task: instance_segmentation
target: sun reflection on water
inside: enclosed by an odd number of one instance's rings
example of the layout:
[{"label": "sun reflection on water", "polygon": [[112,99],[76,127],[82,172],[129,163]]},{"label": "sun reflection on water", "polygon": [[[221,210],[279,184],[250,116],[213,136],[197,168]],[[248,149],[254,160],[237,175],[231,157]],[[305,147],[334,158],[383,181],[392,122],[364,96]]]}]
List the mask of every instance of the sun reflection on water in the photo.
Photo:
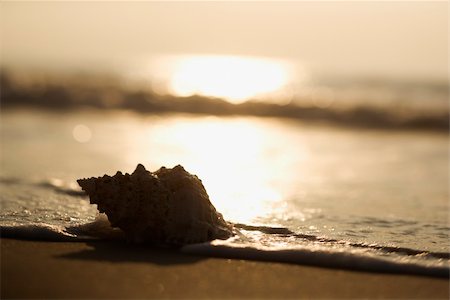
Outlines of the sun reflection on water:
[{"label": "sun reflection on water", "polygon": [[226,210],[231,207],[226,202],[240,202],[239,209],[232,212],[233,218],[240,220],[248,220],[265,214],[267,204],[279,200],[280,195],[268,184],[271,177],[261,164],[263,144],[267,142],[259,130],[242,121],[225,125],[210,118],[207,123],[175,124],[160,138],[176,147],[181,147],[185,153],[187,159],[184,163],[187,169],[197,174],[203,181],[211,198],[219,211],[229,214]]},{"label": "sun reflection on water", "polygon": [[[228,219],[235,222],[246,222],[273,214],[274,208],[282,203],[283,197],[275,179],[282,178],[285,169],[283,156],[273,152],[280,148],[271,146],[274,136],[268,135],[270,125],[262,122],[257,126],[247,119],[235,118],[224,120],[213,117],[207,117],[194,121],[189,118],[175,119],[171,122],[164,122],[164,126],[150,127],[147,134],[147,145],[142,147],[150,156],[149,165],[156,169],[161,165],[172,167],[177,164],[181,164],[190,172],[197,175],[202,181],[215,207]],[[158,144],[158,149],[151,148]],[[156,155],[151,155],[152,149]]]},{"label": "sun reflection on water", "polygon": [[153,78],[152,88],[156,91],[162,93],[167,93],[177,96],[184,97],[197,94],[203,96],[221,98],[233,103],[241,103],[251,99],[275,99],[278,103],[292,98],[292,91],[289,87],[300,75],[295,72],[291,61],[262,57],[224,55],[173,55],[159,57],[146,63],[144,69],[139,76]]},{"label": "sun reflection on water", "polygon": [[175,71],[170,82],[170,89],[175,95],[184,96],[188,96],[194,94],[224,98],[235,103],[242,102],[258,95],[269,93],[279,90],[288,83],[289,77],[287,67],[280,62],[274,60],[253,58],[247,58],[235,56],[194,56],[183,58],[177,63]]}]

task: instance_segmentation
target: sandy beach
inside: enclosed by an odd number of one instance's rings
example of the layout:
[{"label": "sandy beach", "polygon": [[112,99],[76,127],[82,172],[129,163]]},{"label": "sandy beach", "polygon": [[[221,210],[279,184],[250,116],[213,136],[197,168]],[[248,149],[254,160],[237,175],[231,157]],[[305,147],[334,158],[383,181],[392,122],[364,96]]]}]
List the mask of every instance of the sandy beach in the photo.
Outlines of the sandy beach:
[{"label": "sandy beach", "polygon": [[285,264],[189,256],[172,249],[166,249],[107,242],[77,243],[22,241],[2,238],[1,243],[1,298],[148,298],[392,298],[434,298],[449,299],[449,280],[445,279],[412,276],[358,272]]}]

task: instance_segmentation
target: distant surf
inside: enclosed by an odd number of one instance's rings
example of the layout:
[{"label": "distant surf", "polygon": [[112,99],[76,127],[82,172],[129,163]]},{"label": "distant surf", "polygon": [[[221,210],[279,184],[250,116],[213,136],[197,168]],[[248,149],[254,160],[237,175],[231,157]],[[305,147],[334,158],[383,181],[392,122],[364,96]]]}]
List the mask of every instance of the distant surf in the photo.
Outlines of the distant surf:
[{"label": "distant surf", "polygon": [[[102,110],[128,110],[143,114],[184,113],[205,115],[228,116],[234,115],[285,118],[309,122],[322,122],[358,128],[447,131],[449,127],[448,94],[448,85],[444,83],[403,82],[379,81],[318,82],[314,85],[298,87],[299,92],[288,100],[284,99],[265,101],[258,99],[249,99],[245,103],[234,104],[222,99],[197,95],[186,97],[179,97],[172,95],[161,95],[149,89],[131,90],[124,88],[120,78],[101,77],[92,74],[83,81],[66,76],[63,81],[52,78],[37,87],[33,85],[28,86],[15,81],[14,73],[2,72],[0,76],[2,91],[2,108],[28,108],[64,111],[70,111],[86,108]],[[328,93],[319,93],[322,89]]]}]

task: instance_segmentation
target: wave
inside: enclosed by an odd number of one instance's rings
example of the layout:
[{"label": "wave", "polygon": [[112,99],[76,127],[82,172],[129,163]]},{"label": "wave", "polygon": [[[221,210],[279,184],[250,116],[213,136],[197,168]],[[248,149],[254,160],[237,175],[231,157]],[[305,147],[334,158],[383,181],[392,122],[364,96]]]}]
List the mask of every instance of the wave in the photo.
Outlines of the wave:
[{"label": "wave", "polygon": [[237,244],[227,241],[223,242],[217,240],[210,243],[188,245],[183,247],[181,252],[192,254],[207,256],[227,258],[288,263],[314,266],[362,271],[403,274],[419,275],[448,278],[450,273],[450,268],[446,266],[425,265],[415,261],[408,257],[396,260],[388,259],[368,253],[354,251],[344,251],[332,248],[320,249],[313,247],[294,247],[285,249],[268,247],[253,245]]},{"label": "wave", "polygon": [[22,179],[11,177],[0,177],[0,183],[10,185],[29,185],[48,189],[58,193],[67,195],[86,198],[87,197],[86,193],[82,191],[79,187],[75,187],[62,180],[54,178],[40,181],[36,182],[30,181],[26,181]]},{"label": "wave", "polygon": [[[234,104],[221,99],[196,95],[188,97],[178,97],[171,95],[161,95],[149,90],[131,90],[124,88],[120,81],[108,80],[95,77],[88,83],[69,79],[61,82],[55,80],[39,85],[25,85],[16,83],[6,71],[0,75],[2,105],[3,109],[21,107],[65,111],[69,111],[85,108],[97,109],[103,111],[114,109],[134,111],[143,114],[184,113],[224,116],[238,115],[268,117],[286,118],[309,122],[324,122],[359,128],[448,131],[449,127],[448,90],[440,86],[429,85],[418,89],[417,84],[412,87],[408,86],[407,90],[419,89],[411,96],[403,86],[400,90],[393,93],[397,99],[384,102],[384,98],[368,100],[375,93],[366,88],[359,100],[348,101],[352,94],[347,91],[341,91],[341,87],[327,88],[343,99],[337,99],[330,102],[321,96],[307,96],[298,95],[284,104],[259,101],[249,101],[239,104]],[[389,87],[387,82],[382,88],[388,87],[393,90],[399,90],[398,87]],[[415,95],[421,95],[419,100],[415,99]]]},{"label": "wave", "polygon": [[[450,273],[449,253],[437,253],[412,249],[350,243],[342,241],[321,238],[316,236],[296,234],[288,229],[284,228],[235,224],[240,230],[236,236],[224,241],[220,240],[204,243],[187,245],[180,248],[181,252],[192,255],[286,263],[362,271],[417,275],[448,278]],[[124,235],[120,230],[111,228],[106,217],[100,217],[95,222],[70,227],[66,227],[43,224],[0,226],[0,231],[2,238],[9,238],[63,242],[83,242],[99,240],[124,240]]]},{"label": "wave", "polygon": [[445,259],[450,260],[450,253],[444,252],[436,252],[419,250],[403,247],[382,246],[375,244],[360,243],[350,242],[334,239],[319,237],[315,235],[303,234],[299,234],[294,232],[287,228],[283,227],[275,227],[259,226],[247,225],[238,223],[233,225],[236,227],[243,230],[252,231],[257,231],[261,232],[265,234],[275,234],[286,237],[301,239],[313,242],[329,243],[333,243],[338,244],[349,246],[356,248],[379,250],[387,253],[404,254],[410,256],[414,256],[418,255],[424,257],[431,257],[439,259]]}]

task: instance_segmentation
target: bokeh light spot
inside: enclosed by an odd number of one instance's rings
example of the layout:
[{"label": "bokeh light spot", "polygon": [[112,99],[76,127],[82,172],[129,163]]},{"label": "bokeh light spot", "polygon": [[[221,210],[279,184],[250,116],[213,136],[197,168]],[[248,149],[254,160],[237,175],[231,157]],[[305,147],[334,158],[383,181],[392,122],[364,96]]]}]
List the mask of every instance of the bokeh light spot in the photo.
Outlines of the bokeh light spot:
[{"label": "bokeh light spot", "polygon": [[92,133],[90,129],[90,128],[83,124],[77,124],[73,129],[72,133],[73,137],[77,142],[82,143],[86,143],[90,141],[92,137]]}]

